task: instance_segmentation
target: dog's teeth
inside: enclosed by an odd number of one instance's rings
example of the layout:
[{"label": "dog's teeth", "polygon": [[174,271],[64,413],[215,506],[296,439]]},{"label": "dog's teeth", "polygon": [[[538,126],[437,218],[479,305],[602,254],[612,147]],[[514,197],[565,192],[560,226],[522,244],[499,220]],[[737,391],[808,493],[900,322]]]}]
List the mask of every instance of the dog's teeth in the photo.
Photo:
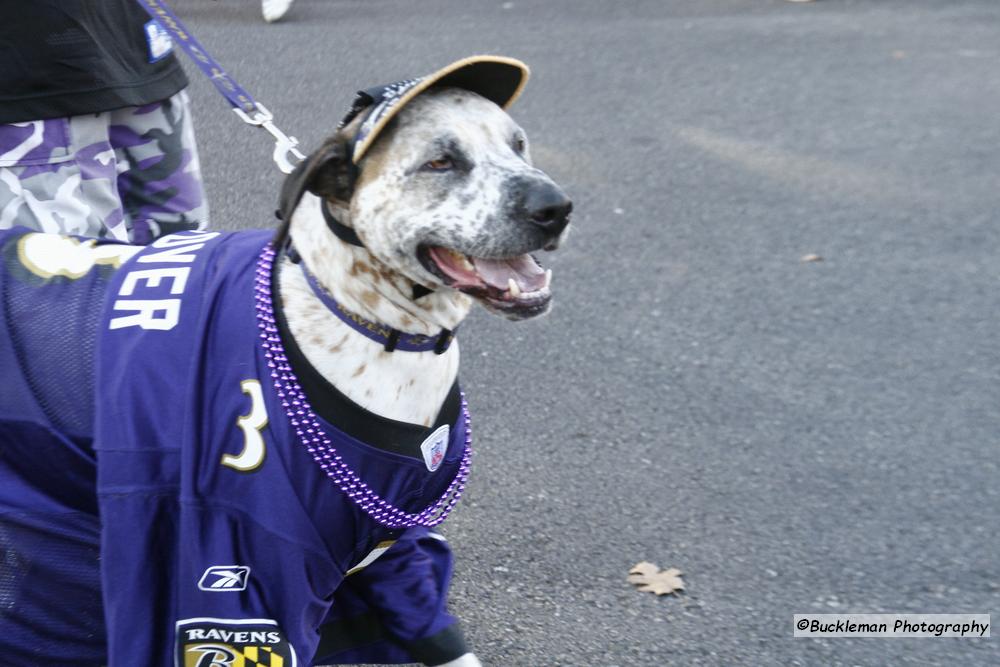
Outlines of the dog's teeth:
[{"label": "dog's teeth", "polygon": [[447,249],[448,252],[456,262],[458,267],[467,271],[474,271],[475,269],[473,264],[471,263],[466,255],[454,249]]},{"label": "dog's teeth", "polygon": [[508,285],[509,291],[512,297],[516,299],[521,296],[521,291],[519,287],[513,278],[508,278]]},{"label": "dog's teeth", "polygon": [[547,269],[545,272],[545,279],[543,289],[549,288],[551,282],[552,276],[552,269]]}]

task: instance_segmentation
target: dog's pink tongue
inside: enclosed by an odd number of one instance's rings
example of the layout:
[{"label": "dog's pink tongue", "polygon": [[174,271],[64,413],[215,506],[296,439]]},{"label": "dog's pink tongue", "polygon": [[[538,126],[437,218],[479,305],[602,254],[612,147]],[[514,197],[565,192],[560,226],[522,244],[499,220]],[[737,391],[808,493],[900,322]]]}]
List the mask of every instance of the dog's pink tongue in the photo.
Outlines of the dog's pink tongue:
[{"label": "dog's pink tongue", "polygon": [[479,276],[487,283],[502,290],[507,290],[509,283],[512,278],[522,292],[533,292],[542,288],[545,282],[545,272],[530,255],[525,254],[514,258],[500,259],[473,258],[473,263]]}]

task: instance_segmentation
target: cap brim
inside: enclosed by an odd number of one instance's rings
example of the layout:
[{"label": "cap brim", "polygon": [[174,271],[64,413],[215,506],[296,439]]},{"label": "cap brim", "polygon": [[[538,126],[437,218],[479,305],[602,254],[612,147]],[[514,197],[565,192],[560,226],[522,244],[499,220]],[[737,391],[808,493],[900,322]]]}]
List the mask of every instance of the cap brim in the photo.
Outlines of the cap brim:
[{"label": "cap brim", "polygon": [[357,134],[352,155],[353,162],[357,163],[371,146],[379,134],[399,111],[418,95],[431,88],[452,87],[465,89],[485,97],[504,109],[509,108],[519,97],[530,75],[530,71],[526,64],[516,59],[499,56],[478,55],[462,59],[418,80],[401,95],[387,100],[376,101]]}]

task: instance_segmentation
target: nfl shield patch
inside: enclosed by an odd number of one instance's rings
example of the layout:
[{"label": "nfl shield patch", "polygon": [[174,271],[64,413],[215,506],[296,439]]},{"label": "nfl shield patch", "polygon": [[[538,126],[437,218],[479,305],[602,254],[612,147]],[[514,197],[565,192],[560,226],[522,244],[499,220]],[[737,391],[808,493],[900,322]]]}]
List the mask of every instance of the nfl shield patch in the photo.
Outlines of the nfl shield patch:
[{"label": "nfl shield patch", "polygon": [[273,619],[244,619],[192,618],[177,622],[175,667],[297,667],[296,654]]},{"label": "nfl shield patch", "polygon": [[444,458],[449,443],[450,433],[450,427],[446,424],[436,430],[422,443],[421,448],[425,464],[428,470],[432,472],[436,471],[440,466]]}]

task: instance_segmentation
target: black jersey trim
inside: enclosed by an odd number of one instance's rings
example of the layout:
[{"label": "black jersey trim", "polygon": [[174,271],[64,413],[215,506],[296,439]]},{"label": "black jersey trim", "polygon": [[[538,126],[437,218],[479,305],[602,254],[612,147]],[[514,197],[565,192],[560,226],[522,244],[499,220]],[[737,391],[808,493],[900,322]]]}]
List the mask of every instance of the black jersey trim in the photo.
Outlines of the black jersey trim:
[{"label": "black jersey trim", "polygon": [[422,663],[431,667],[444,664],[460,657],[469,651],[458,621],[432,636],[404,644],[411,656]]},{"label": "black jersey trim", "polygon": [[459,419],[461,408],[461,394],[457,379],[445,399],[434,424],[429,427],[390,419],[370,412],[347,397],[326,380],[308,361],[289,331],[281,302],[278,276],[282,262],[276,258],[272,275],[272,303],[277,327],[291,367],[313,410],[320,417],[352,437],[376,448],[422,460],[421,444],[437,429],[446,424],[453,428]]},{"label": "black jersey trim", "polygon": [[315,655],[314,664],[321,664],[338,653],[370,644],[382,640],[388,639],[389,635],[374,612],[369,612],[364,614],[342,619],[322,625],[319,629],[320,639]]},{"label": "black jersey trim", "polygon": [[460,625],[457,621],[434,635],[412,642],[404,642],[392,637],[374,611],[321,625],[319,629],[320,638],[313,664],[322,664],[341,652],[356,649],[378,641],[391,641],[406,649],[414,660],[430,666],[441,665],[456,659],[469,652]]}]

